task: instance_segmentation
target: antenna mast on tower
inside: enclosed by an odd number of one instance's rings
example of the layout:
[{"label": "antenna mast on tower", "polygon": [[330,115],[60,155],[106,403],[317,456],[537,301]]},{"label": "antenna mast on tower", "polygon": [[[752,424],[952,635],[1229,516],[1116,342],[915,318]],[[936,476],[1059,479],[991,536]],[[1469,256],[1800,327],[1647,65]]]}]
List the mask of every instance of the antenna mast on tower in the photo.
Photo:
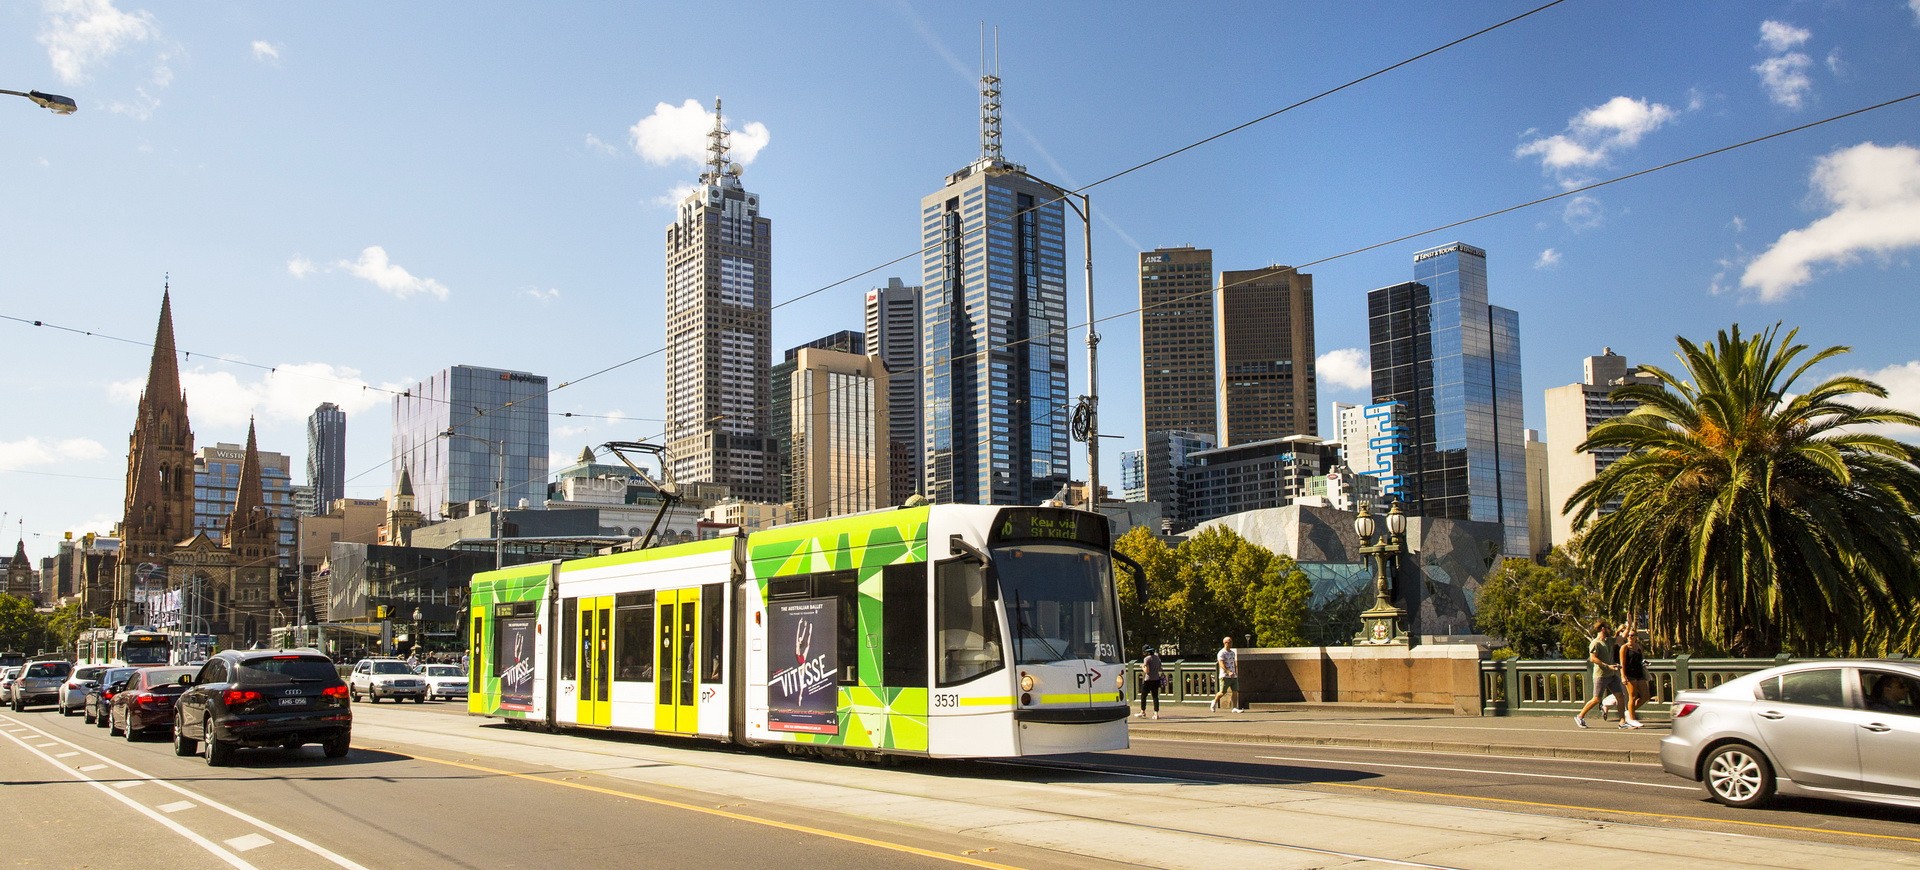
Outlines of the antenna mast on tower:
[{"label": "antenna mast on tower", "polygon": [[982,74],[980,82],[982,132],[981,136],[982,156],[984,160],[997,162],[1002,160],[1000,85],[997,38],[997,25],[994,31],[994,47],[992,68],[987,67],[986,38],[984,22],[982,28]]},{"label": "antenna mast on tower", "polygon": [[731,172],[728,159],[730,142],[729,133],[724,124],[721,97],[715,96],[714,126],[708,135],[709,141],[708,150],[709,154],[708,171],[701,176],[702,183],[719,183],[722,179],[736,172]]}]

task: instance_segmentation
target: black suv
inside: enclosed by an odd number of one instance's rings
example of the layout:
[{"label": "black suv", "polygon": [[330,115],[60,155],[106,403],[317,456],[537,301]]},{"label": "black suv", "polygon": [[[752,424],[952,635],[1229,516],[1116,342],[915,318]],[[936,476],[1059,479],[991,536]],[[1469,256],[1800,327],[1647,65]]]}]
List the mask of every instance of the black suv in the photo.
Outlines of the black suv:
[{"label": "black suv", "polygon": [[280,746],[292,751],[307,743],[321,742],[328,758],[344,757],[348,752],[352,719],[347,689],[330,659],[314,649],[288,650],[227,650],[212,656],[195,676],[180,678],[188,686],[176,702],[174,744],[176,756],[197,755],[202,742],[209,765],[230,765],[235,748]]}]

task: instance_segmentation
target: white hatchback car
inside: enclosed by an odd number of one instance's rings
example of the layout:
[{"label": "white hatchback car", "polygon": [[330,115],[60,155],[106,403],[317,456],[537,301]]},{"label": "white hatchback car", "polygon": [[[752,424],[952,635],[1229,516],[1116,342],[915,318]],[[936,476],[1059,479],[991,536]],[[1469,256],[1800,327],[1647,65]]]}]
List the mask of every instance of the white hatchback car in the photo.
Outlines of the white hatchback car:
[{"label": "white hatchback car", "polygon": [[386,697],[398,701],[411,698],[418,703],[424,703],[427,696],[427,682],[403,660],[395,658],[372,658],[359,660],[348,679],[349,692],[354,700],[364,697],[375,703]]},{"label": "white hatchback car", "polygon": [[88,682],[98,681],[104,673],[111,668],[106,665],[81,665],[74,668],[63,686],[56,703],[61,716],[75,715],[83,711],[88,693]]},{"label": "white hatchback car", "polygon": [[453,664],[430,664],[421,665],[421,674],[427,684],[427,698],[432,699],[466,699],[468,692],[468,678],[466,670],[461,666]]}]

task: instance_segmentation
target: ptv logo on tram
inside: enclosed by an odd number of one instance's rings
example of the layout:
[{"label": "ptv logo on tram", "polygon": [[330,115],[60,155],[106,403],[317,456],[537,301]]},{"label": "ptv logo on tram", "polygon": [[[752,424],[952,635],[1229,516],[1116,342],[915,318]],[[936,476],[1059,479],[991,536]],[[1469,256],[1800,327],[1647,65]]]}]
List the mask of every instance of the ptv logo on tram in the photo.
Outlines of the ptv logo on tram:
[{"label": "ptv logo on tram", "polygon": [[1102,672],[1093,669],[1089,669],[1075,675],[1076,684],[1076,688],[1081,689],[1089,689],[1098,685]]}]

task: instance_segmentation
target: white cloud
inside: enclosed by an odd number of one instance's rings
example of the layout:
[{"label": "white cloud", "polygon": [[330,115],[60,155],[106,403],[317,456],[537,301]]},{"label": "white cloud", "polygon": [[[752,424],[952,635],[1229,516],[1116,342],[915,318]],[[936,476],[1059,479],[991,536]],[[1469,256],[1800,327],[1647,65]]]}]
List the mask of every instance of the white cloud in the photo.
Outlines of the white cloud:
[{"label": "white cloud", "polygon": [[297,279],[303,279],[317,270],[316,266],[311,260],[303,256],[296,255],[289,260],[286,267],[288,273]]},{"label": "white cloud", "polygon": [[1728,225],[1735,233],[1745,232],[1746,223],[1742,217],[1738,216],[1734,216],[1730,221]]},{"label": "white cloud", "polygon": [[555,288],[550,288],[543,290],[536,287],[526,287],[521,290],[522,294],[544,303],[549,303],[560,298],[562,292]]},{"label": "white cloud", "polygon": [[1805,227],[1785,233],[1749,264],[1739,281],[1742,288],[1755,290],[1762,301],[1770,302],[1782,300],[1789,291],[1812,280],[1814,267],[1825,263],[1843,267],[1856,261],[1864,252],[1887,256],[1898,250],[1920,247],[1920,148],[1906,145],[1882,146],[1869,142],[1832,152],[1819,160],[1809,181],[1833,211]]},{"label": "white cloud", "polygon": [[666,192],[654,197],[651,201],[654,205],[666,207],[674,207],[687,197],[699,189],[696,185],[688,183],[675,186]]},{"label": "white cloud", "polygon": [[1812,89],[1813,83],[1807,72],[1812,66],[1812,60],[1804,53],[1794,52],[1769,58],[1751,68],[1760,76],[1762,87],[1771,102],[1792,109],[1801,108]]},{"label": "white cloud", "polygon": [[609,156],[618,155],[618,147],[602,140],[594,134],[588,132],[585,136],[585,144],[591,151]]},{"label": "white cloud", "polygon": [[1810,31],[1787,23],[1771,20],[1766,20],[1760,25],[1761,41],[1772,52],[1784,52],[1808,41],[1811,37]]},{"label": "white cloud", "polygon": [[1319,355],[1315,361],[1315,375],[1318,382],[1350,390],[1361,390],[1370,389],[1372,384],[1370,365],[1365,351],[1357,348],[1341,348]]},{"label": "white cloud", "polygon": [[1565,224],[1576,231],[1582,231],[1596,228],[1602,225],[1605,219],[1605,209],[1597,198],[1586,195],[1578,195],[1569,199],[1563,209],[1562,219]]},{"label": "white cloud", "polygon": [[1663,104],[1618,95],[1605,103],[1585,110],[1571,118],[1565,132],[1549,136],[1532,138],[1515,149],[1515,157],[1539,157],[1545,170],[1556,173],[1605,163],[1614,152],[1636,146],[1644,137],[1679,116],[1677,110]]},{"label": "white cloud", "polygon": [[1540,253],[1534,265],[1534,269],[1548,269],[1558,266],[1562,259],[1562,255],[1555,248],[1547,248]]},{"label": "white cloud", "polygon": [[251,43],[252,54],[255,60],[277,64],[281,56],[279,47],[265,40],[256,40]]},{"label": "white cloud", "polygon": [[[1920,415],[1920,361],[1910,361],[1885,367],[1876,371],[1854,370],[1840,373],[1864,378],[1878,384],[1887,390],[1889,396],[1884,400],[1858,395],[1854,404],[1888,407]],[[1884,431],[1887,436],[1910,442],[1920,443],[1920,431],[1911,427],[1893,426]]]},{"label": "white cloud", "polygon": [[106,108],[110,113],[122,115],[143,121],[150,120],[156,110],[162,103],[143,87],[136,87],[134,100],[111,100],[106,103]]},{"label": "white cloud", "polygon": [[1920,0],[1909,0],[1909,6],[1915,16],[1917,26],[1920,26]]},{"label": "white cloud", "polygon": [[78,438],[51,442],[35,437],[31,437],[17,441],[0,442],[0,471],[13,471],[60,464],[70,462],[98,460],[108,456],[108,452],[103,445],[90,439]]},{"label": "white cloud", "polygon": [[[664,102],[656,104],[653,114],[637,121],[629,130],[633,151],[650,163],[663,166],[680,160],[703,163],[707,160],[708,133],[713,129],[715,116],[695,100],[689,99],[677,107]],[[759,121],[738,125],[730,122],[730,161],[750,165],[771,138],[768,128]]]},{"label": "white cloud", "polygon": [[1834,47],[1829,52],[1824,62],[1830,73],[1837,77],[1843,75],[1846,71],[1846,63],[1842,60],[1839,47]]},{"label": "white cloud", "polygon": [[362,251],[359,260],[352,262],[343,260],[337,261],[336,266],[373,284],[380,289],[400,299],[405,299],[416,294],[427,293],[445,302],[450,292],[447,287],[434,279],[417,277],[398,265],[391,262],[382,246],[370,246]]},{"label": "white cloud", "polygon": [[[249,377],[258,372],[258,380],[244,380],[232,370],[199,367],[182,371],[181,380],[196,427],[239,429],[253,416],[269,422],[304,421],[321,402],[332,402],[350,414],[373,411],[388,406],[392,398],[388,390],[405,389],[405,384],[370,385],[357,370],[319,362],[283,364],[265,372],[250,368],[238,370]],[[110,384],[108,393],[116,399],[128,403],[136,402],[146,383],[143,377]]]},{"label": "white cloud", "polygon": [[46,21],[37,40],[46,48],[55,73],[65,83],[80,83],[88,80],[97,66],[133,44],[156,39],[160,32],[151,13],[144,11],[129,13],[117,10],[111,0],[46,0]]}]

